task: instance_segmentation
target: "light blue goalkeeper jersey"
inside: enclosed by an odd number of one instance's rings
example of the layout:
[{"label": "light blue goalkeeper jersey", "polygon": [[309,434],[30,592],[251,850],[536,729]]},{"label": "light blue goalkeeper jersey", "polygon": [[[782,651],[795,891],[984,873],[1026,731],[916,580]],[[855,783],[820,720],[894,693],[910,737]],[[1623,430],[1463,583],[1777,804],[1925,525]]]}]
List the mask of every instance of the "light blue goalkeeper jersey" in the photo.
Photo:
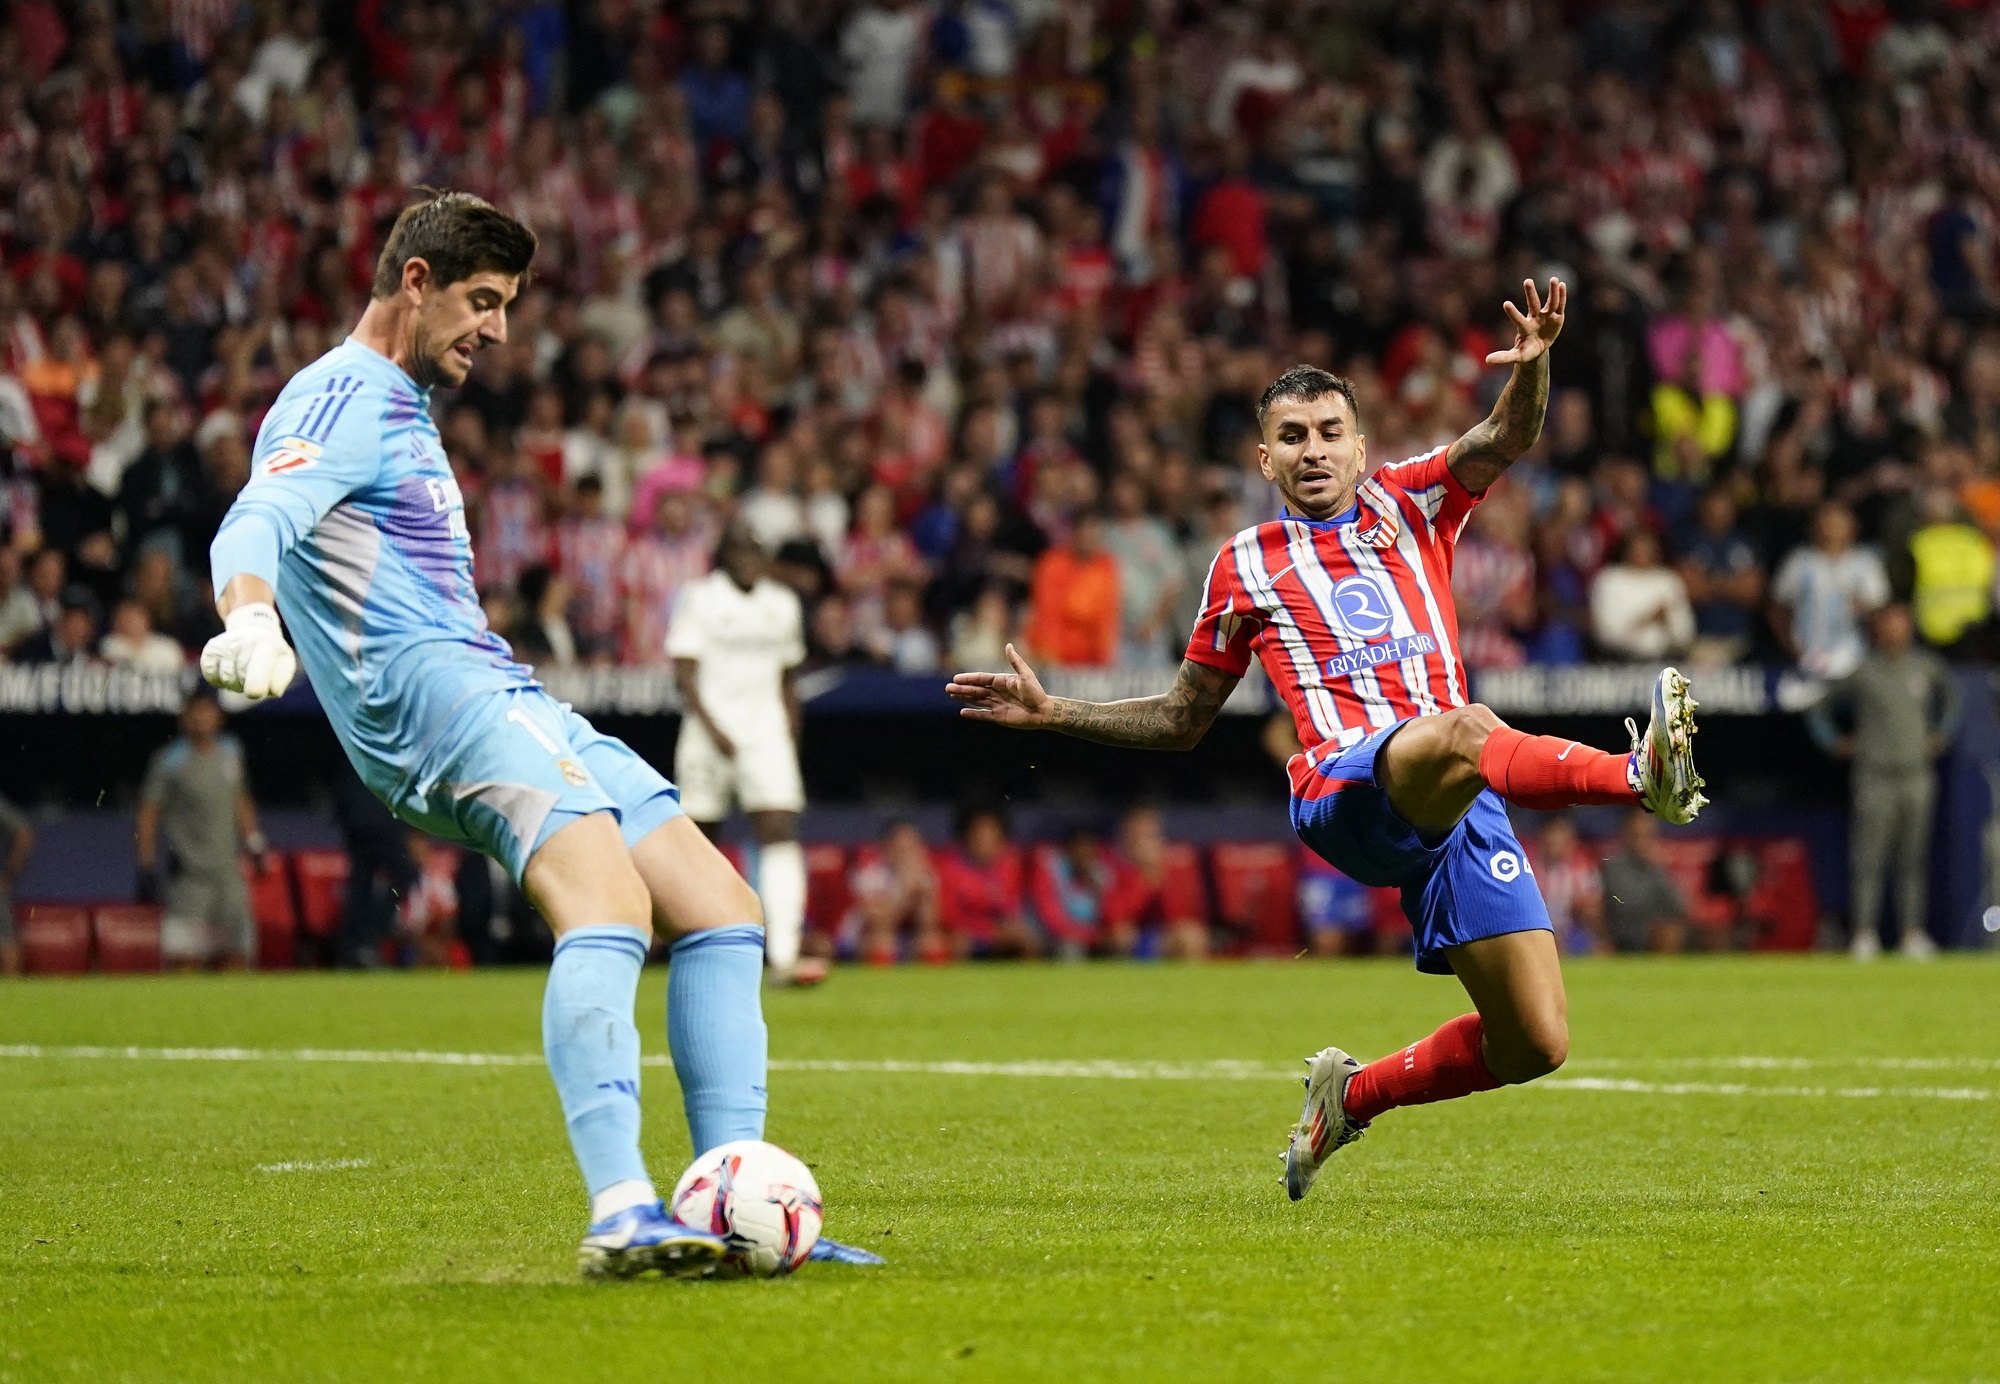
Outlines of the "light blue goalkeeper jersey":
[{"label": "light blue goalkeeper jersey", "polygon": [[537,686],[531,674],[489,628],[477,597],[464,503],[429,412],[429,396],[396,363],[351,338],[291,379],[266,417],[256,440],[252,474],[211,545],[212,576],[218,593],[239,573],[255,574],[272,585],[303,666],[340,739],[370,788],[392,804],[425,778],[468,732],[467,703],[492,693]]}]

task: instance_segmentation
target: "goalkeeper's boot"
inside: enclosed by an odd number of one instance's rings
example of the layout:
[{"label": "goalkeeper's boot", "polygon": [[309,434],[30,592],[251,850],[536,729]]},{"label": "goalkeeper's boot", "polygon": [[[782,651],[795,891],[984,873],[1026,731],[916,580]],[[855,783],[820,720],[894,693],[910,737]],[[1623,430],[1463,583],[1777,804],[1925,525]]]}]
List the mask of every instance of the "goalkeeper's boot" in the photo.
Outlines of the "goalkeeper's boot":
[{"label": "goalkeeper's boot", "polygon": [[1369,1124],[1351,1119],[1344,1111],[1344,1094],[1349,1080],[1363,1065],[1338,1048],[1330,1047],[1307,1059],[1306,1096],[1299,1121],[1292,1131],[1287,1151],[1283,1154],[1285,1188],[1292,1201],[1304,1198],[1324,1161],[1335,1151],[1359,1138]]},{"label": "goalkeeper's boot", "polygon": [[882,1265],[887,1262],[883,1257],[869,1251],[837,1242],[822,1236],[816,1242],[808,1255],[808,1262],[827,1262],[854,1265]]},{"label": "goalkeeper's boot", "polygon": [[1694,714],[1698,704],[1691,695],[1688,679],[1672,666],[1661,670],[1653,691],[1649,724],[1643,736],[1630,718],[1625,722],[1633,740],[1627,775],[1646,809],[1668,823],[1679,825],[1691,822],[1708,800],[1701,791],[1705,784],[1693,765],[1691,742],[1696,730]]},{"label": "goalkeeper's boot", "polygon": [[623,1209],[591,1225],[579,1248],[579,1268],[584,1276],[595,1278],[629,1278],[654,1273],[669,1277],[698,1277],[713,1270],[729,1248],[724,1237],[688,1226],[671,1217],[660,1202],[656,1201]]}]

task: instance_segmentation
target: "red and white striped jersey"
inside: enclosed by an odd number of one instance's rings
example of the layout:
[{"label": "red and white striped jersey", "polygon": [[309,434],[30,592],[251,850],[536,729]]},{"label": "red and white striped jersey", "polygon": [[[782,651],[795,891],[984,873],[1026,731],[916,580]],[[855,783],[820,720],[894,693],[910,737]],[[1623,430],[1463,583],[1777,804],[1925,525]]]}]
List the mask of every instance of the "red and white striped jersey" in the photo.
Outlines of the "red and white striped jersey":
[{"label": "red and white striped jersey", "polygon": [[1359,485],[1354,509],[1324,522],[1286,516],[1242,531],[1221,550],[1212,566],[1186,658],[1241,677],[1254,653],[1292,712],[1308,765],[1402,719],[1462,707],[1468,700],[1450,581],[1455,545],[1477,500],[1451,473],[1441,447],[1421,457],[1382,468]]}]

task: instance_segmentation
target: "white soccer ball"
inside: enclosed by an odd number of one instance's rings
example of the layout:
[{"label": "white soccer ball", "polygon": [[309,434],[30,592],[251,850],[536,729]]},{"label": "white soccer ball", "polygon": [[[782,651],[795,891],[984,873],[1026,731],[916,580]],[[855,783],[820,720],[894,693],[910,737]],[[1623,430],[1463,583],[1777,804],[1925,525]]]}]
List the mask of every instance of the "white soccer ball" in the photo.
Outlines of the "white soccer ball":
[{"label": "white soccer ball", "polygon": [[718,1146],[695,1160],[675,1185],[669,1210],[682,1223],[727,1237],[731,1247],[722,1268],[765,1278],[787,1273],[805,1261],[820,1236],[823,1219],[822,1197],[811,1171],[798,1159],[775,1145],[757,1140],[738,1140]]}]

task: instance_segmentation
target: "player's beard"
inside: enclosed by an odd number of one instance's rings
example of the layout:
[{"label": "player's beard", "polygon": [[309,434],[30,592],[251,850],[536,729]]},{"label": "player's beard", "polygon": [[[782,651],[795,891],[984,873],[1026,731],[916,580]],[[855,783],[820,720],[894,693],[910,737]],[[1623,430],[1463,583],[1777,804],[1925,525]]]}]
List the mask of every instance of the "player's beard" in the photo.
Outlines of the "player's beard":
[{"label": "player's beard", "polygon": [[413,331],[409,373],[419,386],[429,390],[441,385],[450,386],[458,383],[446,374],[442,361],[443,353],[452,349],[452,343],[447,343],[442,351],[436,350],[434,342],[420,331]]}]

